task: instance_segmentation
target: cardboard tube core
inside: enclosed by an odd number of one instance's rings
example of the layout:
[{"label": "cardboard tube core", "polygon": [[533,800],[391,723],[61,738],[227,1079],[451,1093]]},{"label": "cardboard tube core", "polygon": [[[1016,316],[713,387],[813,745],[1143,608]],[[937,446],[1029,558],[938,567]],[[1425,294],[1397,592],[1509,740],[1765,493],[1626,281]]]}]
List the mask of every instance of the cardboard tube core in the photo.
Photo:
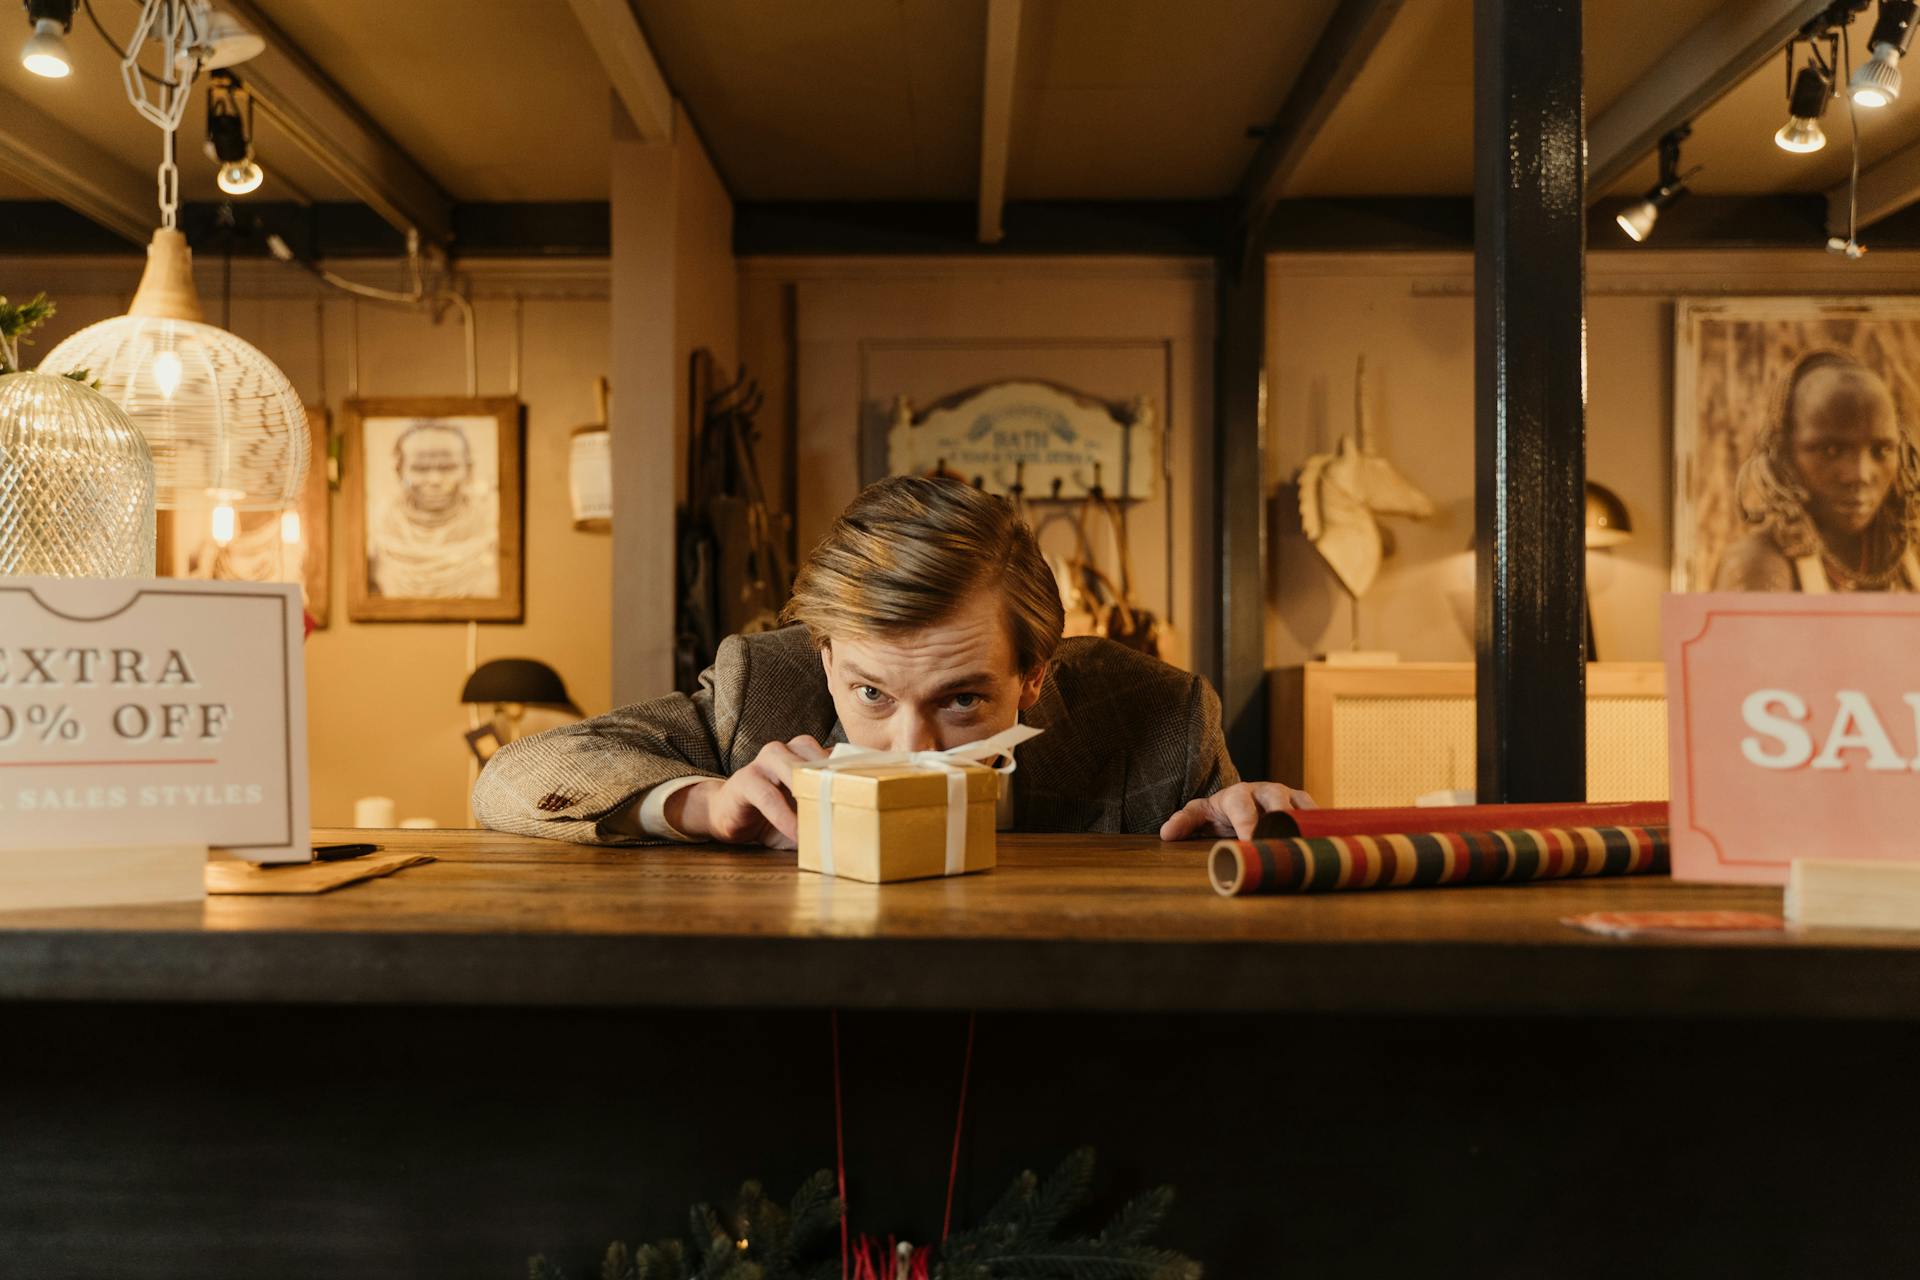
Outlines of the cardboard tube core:
[{"label": "cardboard tube core", "polygon": [[1233,896],[1240,888],[1245,875],[1244,852],[1237,842],[1222,841],[1215,844],[1208,861],[1210,879],[1215,890],[1223,896]]}]

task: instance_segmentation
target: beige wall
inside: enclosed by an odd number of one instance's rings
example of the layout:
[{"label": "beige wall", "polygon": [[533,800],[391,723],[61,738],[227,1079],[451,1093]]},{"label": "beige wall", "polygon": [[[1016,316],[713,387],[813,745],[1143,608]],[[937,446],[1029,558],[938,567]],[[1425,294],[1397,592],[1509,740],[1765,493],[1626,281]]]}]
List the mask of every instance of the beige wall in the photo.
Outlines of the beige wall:
[{"label": "beige wall", "polygon": [[[1354,633],[1346,595],[1299,531],[1294,475],[1310,453],[1331,448],[1353,424],[1355,359],[1366,355],[1370,406],[1378,446],[1434,499],[1440,511],[1432,521],[1386,520],[1399,547],[1359,606],[1359,639],[1365,648],[1394,650],[1410,661],[1471,659],[1474,406],[1472,263],[1470,255],[1300,255],[1271,259],[1266,461],[1269,490],[1269,664],[1290,666],[1325,650],[1350,648]],[[1852,265],[1813,251],[1719,253],[1597,252],[1589,257],[1588,348],[1588,475],[1621,495],[1633,520],[1634,538],[1622,547],[1588,554],[1598,648],[1609,660],[1659,660],[1659,603],[1668,586],[1670,548],[1673,298],[1704,295],[1910,292],[1920,287],[1920,255],[1888,253]]]},{"label": "beige wall", "polygon": [[[480,264],[475,285],[480,394],[511,394],[517,346],[521,398],[526,407],[524,623],[477,625],[477,658],[533,656],[558,669],[577,702],[590,714],[609,708],[609,537],[573,531],[567,489],[569,432],[594,417],[593,380],[605,370],[607,321],[603,264],[532,264],[523,272],[506,264]],[[316,825],[347,825],[357,795],[392,796],[400,817],[427,817],[446,827],[467,824],[467,713],[457,699],[468,668],[468,627],[461,623],[352,623],[346,616],[344,500],[333,492],[331,624],[306,642],[312,815]],[[306,402],[328,404],[336,426],[355,381],[364,396],[462,395],[468,386],[460,313],[451,310],[439,323],[411,310],[320,295],[287,268],[244,262],[237,266],[230,328],[279,363]],[[40,354],[83,324],[122,312],[140,272],[137,259],[0,262],[9,293],[47,290],[61,310],[33,351]],[[198,279],[210,320],[220,317],[219,275],[204,261]],[[392,286],[391,263],[340,267],[353,277]],[[515,335],[514,293],[522,295],[522,321]]]},{"label": "beige wall", "polygon": [[[798,547],[803,556],[859,488],[862,429],[883,431],[894,396],[904,394],[920,405],[980,382],[1017,377],[1049,378],[1113,401],[1150,395],[1166,429],[1164,459],[1148,460],[1163,475],[1154,498],[1135,505],[1128,515],[1138,598],[1158,615],[1173,617],[1173,660],[1185,663],[1195,642],[1195,588],[1188,551],[1206,485],[1196,485],[1194,447],[1211,429],[1211,264],[1182,259],[884,259],[757,259],[742,263],[740,305],[743,357],[770,392],[760,421],[769,491],[778,495],[794,467]],[[1066,550],[1073,541],[1068,527],[1056,524],[1046,535],[1050,549]]]},{"label": "beige wall", "polygon": [[611,584],[612,615],[620,621],[613,636],[613,690],[620,703],[656,697],[673,689],[675,506],[685,495],[689,418],[689,361],[696,347],[712,349],[721,371],[731,371],[738,355],[739,288],[731,249],[732,205],[699,137],[684,113],[677,118],[673,143],[644,143],[616,106],[611,175],[610,361],[613,385],[611,418],[615,491],[614,542],[619,575]]}]

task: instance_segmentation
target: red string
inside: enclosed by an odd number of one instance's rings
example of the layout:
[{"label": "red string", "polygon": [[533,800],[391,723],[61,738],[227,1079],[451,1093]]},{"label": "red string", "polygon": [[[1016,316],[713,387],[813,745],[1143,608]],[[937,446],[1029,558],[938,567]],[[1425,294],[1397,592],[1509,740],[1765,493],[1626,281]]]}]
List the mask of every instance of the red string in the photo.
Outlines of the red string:
[{"label": "red string", "polygon": [[[832,1052],[837,1184],[842,1207],[841,1230],[841,1280],[849,1280],[850,1261],[854,1259],[850,1239],[850,1216],[847,1211],[846,1172],[840,1043],[837,1011],[830,1011]],[[970,1012],[945,1205],[941,1238],[943,1243],[950,1234],[952,1207],[957,1178],[977,1020],[975,1013]],[[868,1255],[867,1241],[863,1241],[857,1260],[859,1274],[850,1280],[863,1280],[874,1273],[875,1267]],[[926,1252],[920,1251],[914,1261],[915,1280],[925,1276]],[[889,1260],[892,1254],[892,1244],[889,1240]]]},{"label": "red string", "polygon": [[952,1152],[941,1239],[944,1244],[950,1232],[953,1197],[957,1179],[959,1158],[975,1033],[976,1015],[970,1011],[969,1015],[967,1039]]},{"label": "red string", "polygon": [[841,1232],[842,1241],[841,1274],[842,1280],[848,1280],[849,1250],[849,1220],[848,1222],[841,1085],[840,1047],[837,1010],[830,1013],[832,1038],[833,1086],[834,1096],[838,1192],[842,1205]]}]

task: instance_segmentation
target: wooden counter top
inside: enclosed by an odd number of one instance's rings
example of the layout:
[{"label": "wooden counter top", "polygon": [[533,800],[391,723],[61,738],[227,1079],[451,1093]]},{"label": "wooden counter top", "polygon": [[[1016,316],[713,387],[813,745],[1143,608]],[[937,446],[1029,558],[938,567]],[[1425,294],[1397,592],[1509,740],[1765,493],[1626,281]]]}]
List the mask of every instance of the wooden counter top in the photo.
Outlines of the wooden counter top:
[{"label": "wooden counter top", "polygon": [[1211,892],[1204,872],[1206,841],[1166,847],[1150,837],[1004,836],[995,873],[875,887],[798,872],[791,854],[683,847],[611,851],[473,831],[324,832],[316,840],[374,839],[390,850],[431,852],[439,861],[320,896],[217,896],[197,905],[0,913],[0,1000],[581,1006],[979,1008],[1407,1013],[1920,1017],[1920,934],[1850,932],[1621,941],[1592,936],[1558,923],[1563,916],[1594,910],[1709,908],[1778,911],[1778,890],[1678,885],[1653,877],[1491,887],[1225,900]]}]

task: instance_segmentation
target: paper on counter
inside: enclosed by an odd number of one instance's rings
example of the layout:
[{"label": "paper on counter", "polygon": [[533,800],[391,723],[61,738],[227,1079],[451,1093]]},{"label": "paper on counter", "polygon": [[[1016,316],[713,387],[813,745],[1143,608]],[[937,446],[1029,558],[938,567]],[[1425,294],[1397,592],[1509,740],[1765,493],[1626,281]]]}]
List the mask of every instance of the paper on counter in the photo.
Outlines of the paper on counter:
[{"label": "paper on counter", "polygon": [[207,894],[319,894],[364,880],[382,877],[411,866],[435,861],[432,855],[420,853],[388,853],[338,861],[260,866],[238,860],[208,861],[204,872]]}]

